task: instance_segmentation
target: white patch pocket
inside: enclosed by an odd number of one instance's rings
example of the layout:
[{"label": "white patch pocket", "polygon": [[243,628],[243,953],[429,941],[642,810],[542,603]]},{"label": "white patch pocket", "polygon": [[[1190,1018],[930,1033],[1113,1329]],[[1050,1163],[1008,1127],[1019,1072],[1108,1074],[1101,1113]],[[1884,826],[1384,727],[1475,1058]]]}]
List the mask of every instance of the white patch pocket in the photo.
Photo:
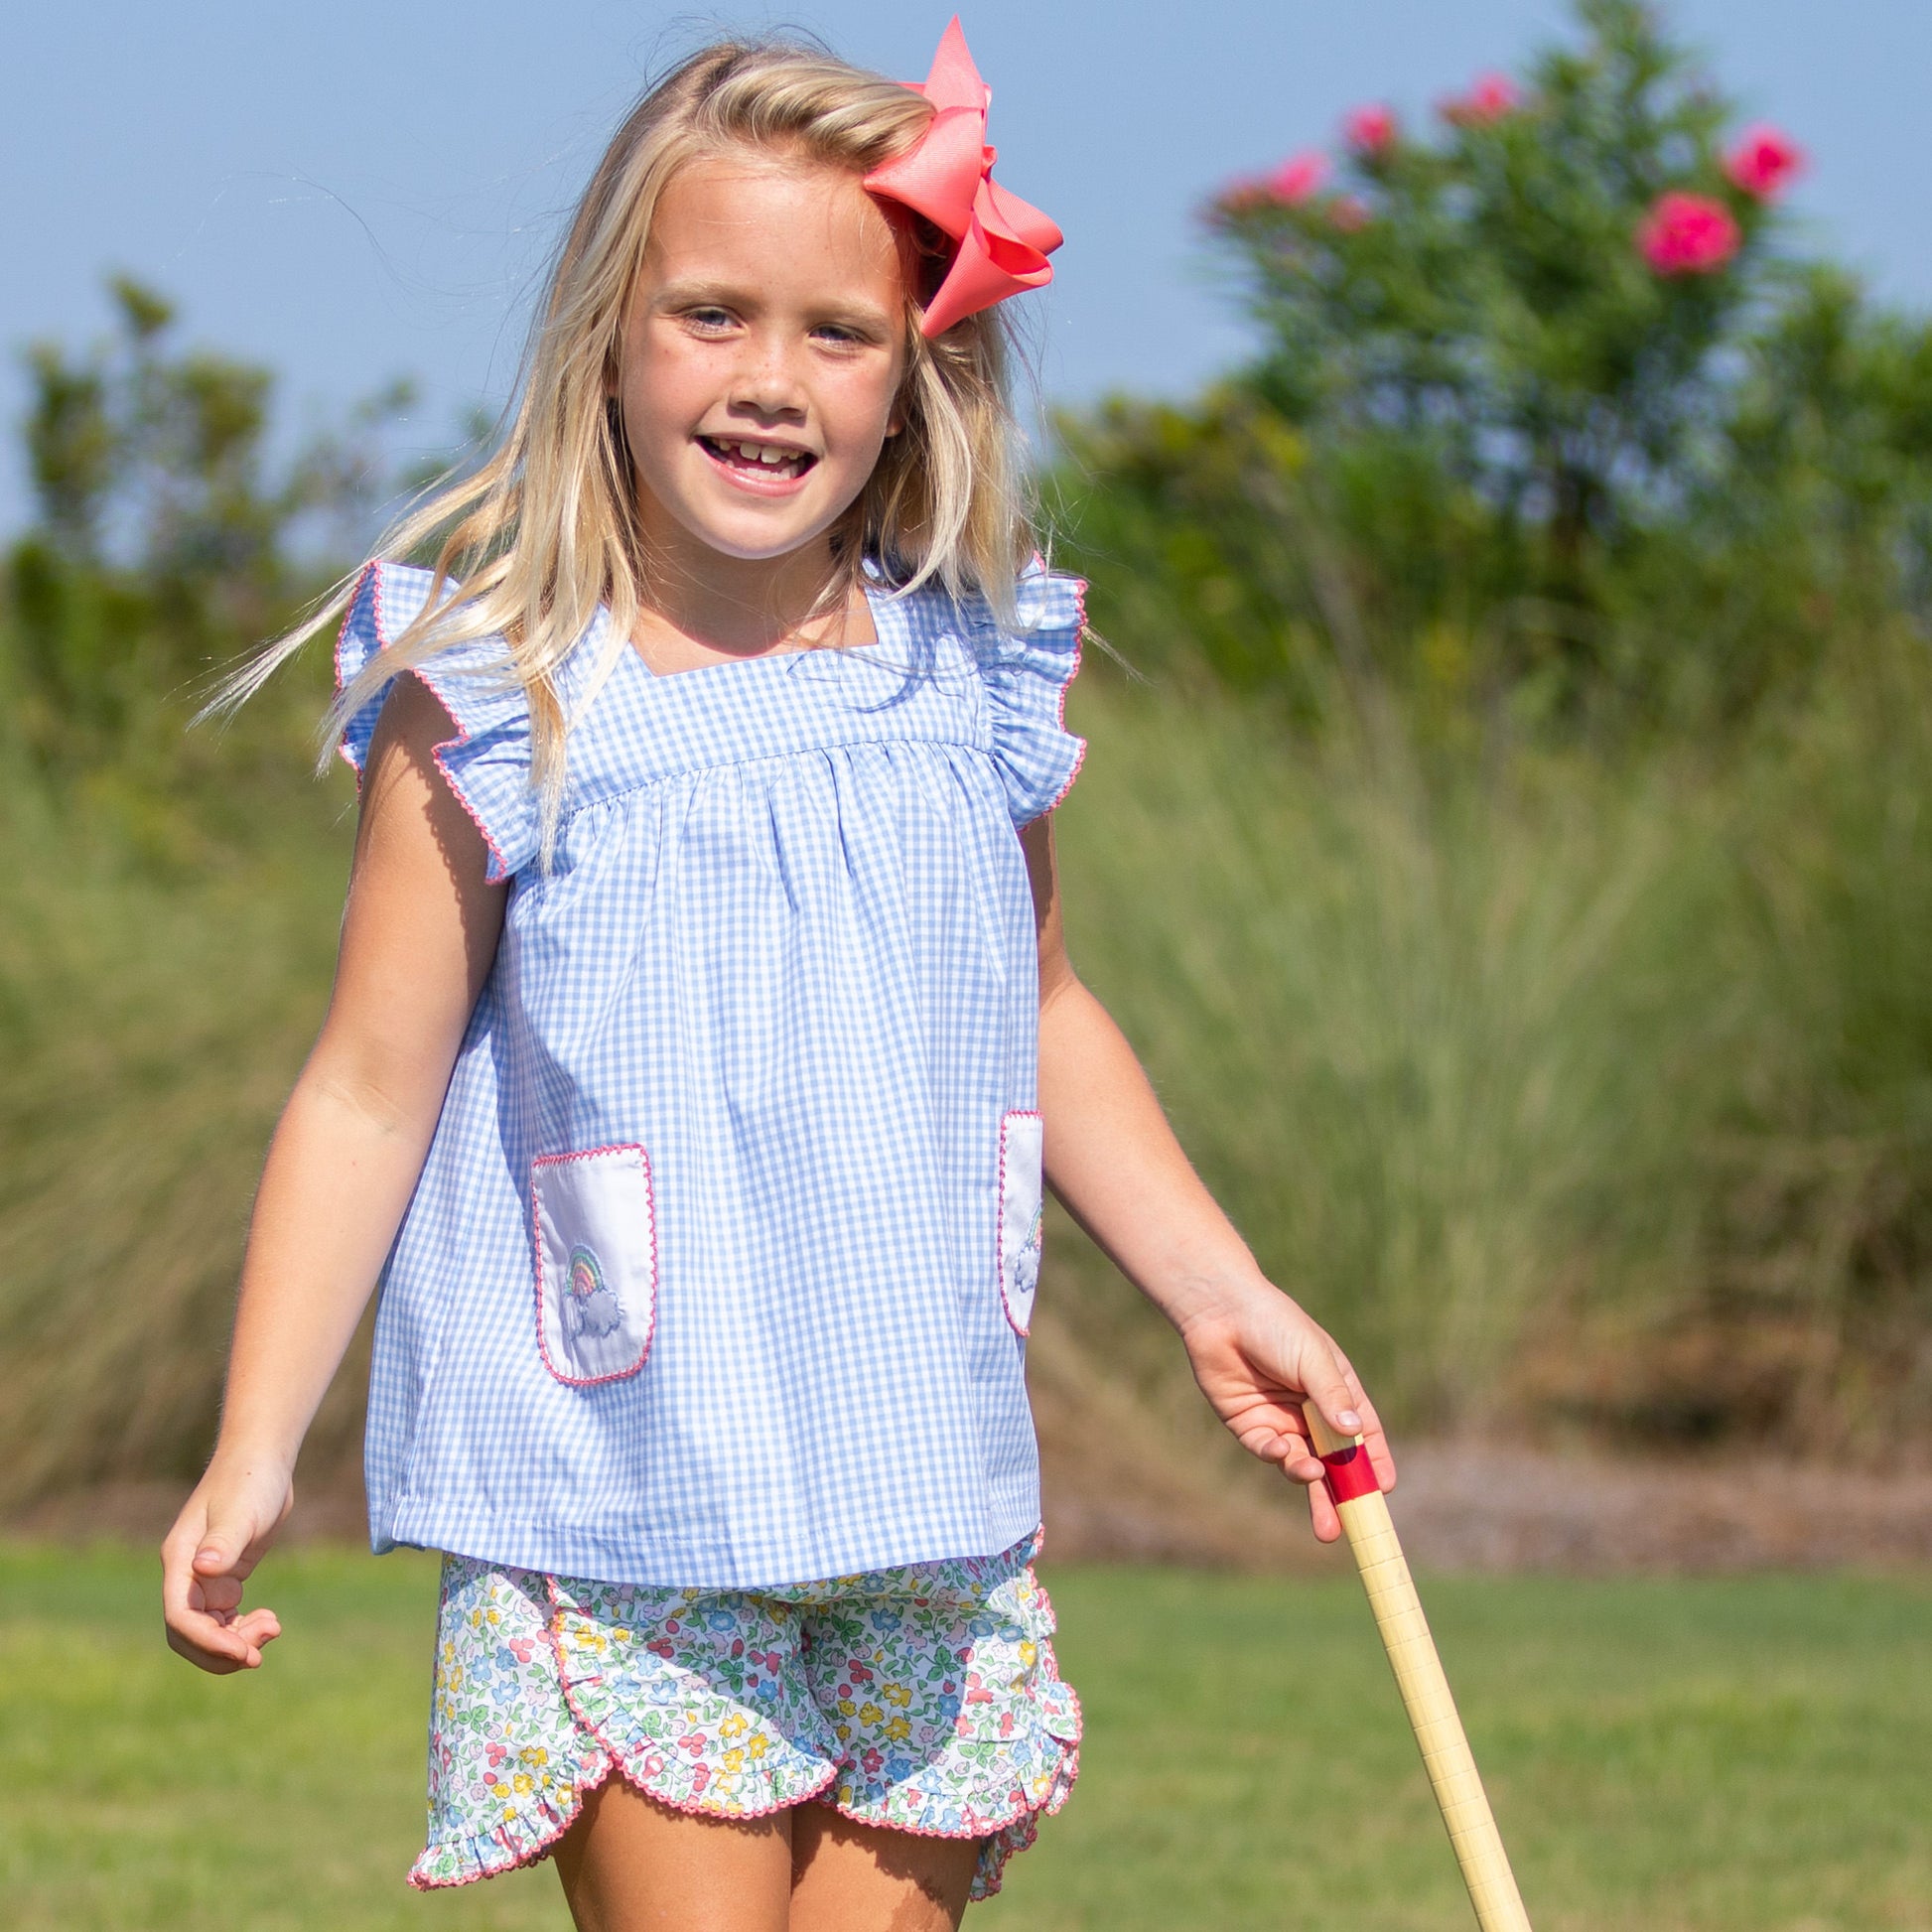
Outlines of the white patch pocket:
[{"label": "white patch pocket", "polygon": [[633,1376],[642,1367],[650,1346],[655,1315],[656,1258],[654,1206],[649,1162],[642,1146],[623,1145],[538,1157],[532,1164],[532,1208],[539,1348],[545,1365],[556,1379],[577,1388]]},{"label": "white patch pocket", "polygon": [[1007,1317],[1019,1335],[1028,1335],[1040,1272],[1043,1241],[1043,1122],[1036,1110],[1007,1112],[1002,1121],[1000,1152],[998,1263],[1001,1292]]}]

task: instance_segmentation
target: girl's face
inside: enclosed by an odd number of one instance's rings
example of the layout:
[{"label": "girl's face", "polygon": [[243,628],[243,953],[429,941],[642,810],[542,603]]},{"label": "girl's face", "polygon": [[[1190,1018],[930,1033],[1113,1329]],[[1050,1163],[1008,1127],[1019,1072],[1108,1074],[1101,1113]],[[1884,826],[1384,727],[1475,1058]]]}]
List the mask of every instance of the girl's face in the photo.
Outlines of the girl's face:
[{"label": "girl's face", "polygon": [[619,393],[645,533],[661,557],[703,570],[705,552],[751,563],[780,558],[820,541],[864,486],[896,422],[895,403],[903,369],[905,298],[897,245],[884,213],[852,173],[786,157],[749,153],[691,163],[677,173],[660,198],[624,321]]}]

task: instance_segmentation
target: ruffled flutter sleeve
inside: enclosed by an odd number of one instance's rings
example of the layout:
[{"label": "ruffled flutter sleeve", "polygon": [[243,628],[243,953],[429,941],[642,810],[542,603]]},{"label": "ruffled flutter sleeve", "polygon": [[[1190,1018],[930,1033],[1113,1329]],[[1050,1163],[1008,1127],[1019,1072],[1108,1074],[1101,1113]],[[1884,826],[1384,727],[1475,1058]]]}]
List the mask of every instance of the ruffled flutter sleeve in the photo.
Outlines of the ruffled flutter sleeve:
[{"label": "ruffled flutter sleeve", "polygon": [[[530,716],[501,640],[484,638],[457,643],[408,669],[430,689],[456,726],[456,735],[435,748],[436,760],[450,789],[481,830],[489,850],[487,877],[493,883],[509,879],[536,860],[541,838],[539,801],[531,788]],[[336,645],[337,691],[399,637],[427,606],[434,578],[428,570],[377,560],[366,566],[351,597]],[[383,684],[346,722],[339,749],[360,778],[388,683]]]},{"label": "ruffled flutter sleeve", "polygon": [[978,641],[979,663],[989,702],[993,757],[1001,774],[1014,824],[1021,827],[1054,808],[1069,791],[1085,754],[1085,741],[1065,730],[1064,695],[1079,667],[1084,620],[1084,580],[1049,572],[1036,559],[1018,582],[1018,628],[1008,632],[987,619]]}]

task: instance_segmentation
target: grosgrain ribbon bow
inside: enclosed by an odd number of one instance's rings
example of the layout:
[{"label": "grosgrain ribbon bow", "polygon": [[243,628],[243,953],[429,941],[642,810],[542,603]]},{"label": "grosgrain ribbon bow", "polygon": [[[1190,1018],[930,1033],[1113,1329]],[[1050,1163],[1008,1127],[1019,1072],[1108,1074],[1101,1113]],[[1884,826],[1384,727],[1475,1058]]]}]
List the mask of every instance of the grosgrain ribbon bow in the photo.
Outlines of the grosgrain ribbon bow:
[{"label": "grosgrain ribbon bow", "polygon": [[863,177],[865,188],[923,214],[955,242],[954,258],[924,312],[920,333],[931,340],[959,321],[1014,294],[1045,286],[1053,277],[1046,256],[1063,243],[1062,233],[1046,215],[994,183],[991,174],[997,151],[984,143],[991,91],[977,70],[956,15],[942,38],[925,83],[905,83],[932,103],[937,112],[917,145]]}]

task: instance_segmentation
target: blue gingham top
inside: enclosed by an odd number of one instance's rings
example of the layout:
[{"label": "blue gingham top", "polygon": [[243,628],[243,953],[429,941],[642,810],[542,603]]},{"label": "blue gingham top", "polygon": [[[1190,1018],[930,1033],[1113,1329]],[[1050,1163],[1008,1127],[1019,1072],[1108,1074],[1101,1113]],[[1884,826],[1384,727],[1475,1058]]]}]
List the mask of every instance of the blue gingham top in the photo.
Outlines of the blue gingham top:
[{"label": "blue gingham top", "polygon": [[[365,1454],[372,1540],[615,1582],[744,1588],[1008,1549],[1039,1521],[1036,1449],[1024,1384],[1024,1342],[1038,1271],[1041,1199],[1035,925],[1017,827],[1051,808],[1070,784],[1084,748],[1061,725],[1062,692],[1077,668],[1081,586],[1036,569],[1022,580],[1022,628],[1004,634],[987,609],[927,589],[897,600],[869,587],[878,641],[653,675],[600,613],[559,676],[571,727],[561,816],[545,867],[524,698],[496,642],[458,644],[418,669],[457,727],[437,761],[488,843],[490,877],[512,881],[500,948],[463,1042],[433,1144],[382,1279]],[[337,648],[339,676],[357,670],[424,609],[429,573],[378,561],[359,583]],[[380,700],[351,720],[343,749],[360,769]]]}]

